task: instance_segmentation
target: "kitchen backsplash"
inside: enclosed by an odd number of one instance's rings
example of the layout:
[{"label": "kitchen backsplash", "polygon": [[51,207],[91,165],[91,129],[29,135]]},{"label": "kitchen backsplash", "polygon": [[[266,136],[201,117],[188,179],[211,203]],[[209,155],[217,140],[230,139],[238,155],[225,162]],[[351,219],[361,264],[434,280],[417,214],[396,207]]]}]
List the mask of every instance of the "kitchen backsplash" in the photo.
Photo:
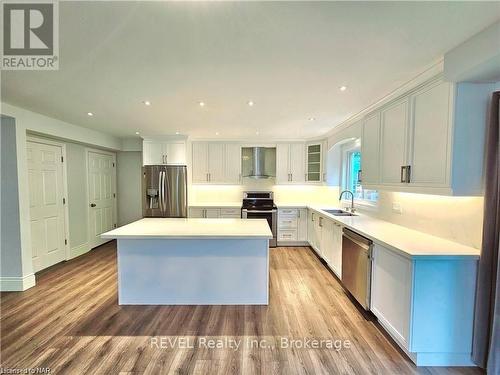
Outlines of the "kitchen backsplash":
[{"label": "kitchen backsplash", "polygon": [[483,213],[483,197],[457,197],[402,193],[380,191],[378,205],[374,210],[359,210],[362,212],[374,217],[423,232],[476,248],[480,248],[481,244]]},{"label": "kitchen backsplash", "polygon": [[274,201],[283,204],[300,203],[338,205],[338,187],[315,185],[275,185],[272,180],[254,180],[248,179],[244,185],[190,185],[189,200],[190,204],[217,203],[241,203],[244,191],[259,190],[274,191]]},{"label": "kitchen backsplash", "polygon": [[[483,197],[452,197],[379,191],[379,202],[376,207],[365,209],[358,207],[359,211],[376,218],[460,243],[477,248],[481,246],[483,201]],[[250,190],[270,190],[274,192],[275,201],[281,204],[291,204],[298,203],[302,204],[338,206],[339,187],[333,186],[305,185],[274,185],[273,180],[249,180],[243,185],[191,185],[189,204],[218,203],[241,203],[243,192]]]}]

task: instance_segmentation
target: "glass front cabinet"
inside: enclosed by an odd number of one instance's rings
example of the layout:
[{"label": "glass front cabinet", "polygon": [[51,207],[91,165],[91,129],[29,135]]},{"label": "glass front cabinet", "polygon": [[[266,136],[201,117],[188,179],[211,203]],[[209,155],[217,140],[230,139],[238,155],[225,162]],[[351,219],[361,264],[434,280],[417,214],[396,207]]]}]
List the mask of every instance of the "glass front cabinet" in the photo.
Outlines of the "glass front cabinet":
[{"label": "glass front cabinet", "polygon": [[310,182],[322,182],[322,143],[315,143],[313,144],[308,144],[307,147],[307,181]]}]

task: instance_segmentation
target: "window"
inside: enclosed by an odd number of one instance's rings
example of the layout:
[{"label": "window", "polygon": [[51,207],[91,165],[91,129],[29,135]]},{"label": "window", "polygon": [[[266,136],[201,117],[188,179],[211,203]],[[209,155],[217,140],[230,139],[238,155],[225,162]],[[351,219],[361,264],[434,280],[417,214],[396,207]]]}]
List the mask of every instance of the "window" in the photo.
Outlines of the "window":
[{"label": "window", "polygon": [[343,189],[349,190],[354,193],[354,199],[360,203],[375,204],[378,199],[378,191],[365,189],[362,186],[362,167],[361,165],[362,157],[358,140],[345,146],[343,154],[343,181],[342,185]]}]

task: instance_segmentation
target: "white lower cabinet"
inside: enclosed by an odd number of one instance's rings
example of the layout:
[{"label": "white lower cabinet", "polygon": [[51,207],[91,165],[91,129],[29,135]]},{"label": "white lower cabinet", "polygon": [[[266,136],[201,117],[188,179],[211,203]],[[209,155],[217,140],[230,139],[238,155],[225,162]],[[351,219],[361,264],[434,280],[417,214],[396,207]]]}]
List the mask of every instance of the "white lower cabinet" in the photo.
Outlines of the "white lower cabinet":
[{"label": "white lower cabinet", "polygon": [[371,310],[376,315],[380,322],[389,332],[394,339],[407,350],[408,350],[410,321],[410,314],[412,266],[411,260],[375,244],[373,252],[371,300]]},{"label": "white lower cabinet", "polygon": [[477,259],[469,257],[421,257],[409,258],[375,243],[373,255],[371,297],[371,310],[385,329],[418,366],[468,366],[473,365],[471,360],[474,302],[477,266]]},{"label": "white lower cabinet", "polygon": [[241,211],[240,207],[189,207],[189,217],[194,218],[241,218]]},{"label": "white lower cabinet", "polygon": [[278,208],[278,239],[279,245],[284,246],[289,245],[302,244],[307,242],[307,228],[308,224],[307,215],[307,209],[301,208]]},{"label": "white lower cabinet", "polygon": [[331,253],[330,260],[329,264],[334,273],[341,279],[342,275],[342,226],[333,221],[333,225],[332,236],[333,234]]},{"label": "white lower cabinet", "polygon": [[220,217],[223,218],[241,218],[241,208],[237,207],[239,208],[221,208],[220,211]]},{"label": "white lower cabinet", "polygon": [[308,212],[308,241],[310,245],[316,252],[320,256],[321,256],[336,275],[341,279],[342,246],[342,225],[328,217],[319,214],[313,210],[309,209]]}]

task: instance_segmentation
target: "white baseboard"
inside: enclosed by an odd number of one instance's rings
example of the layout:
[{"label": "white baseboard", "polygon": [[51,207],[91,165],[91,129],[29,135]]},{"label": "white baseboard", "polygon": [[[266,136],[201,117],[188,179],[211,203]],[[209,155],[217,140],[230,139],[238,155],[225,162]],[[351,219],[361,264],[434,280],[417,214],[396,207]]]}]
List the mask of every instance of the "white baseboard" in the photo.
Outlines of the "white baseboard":
[{"label": "white baseboard", "polygon": [[35,286],[36,282],[35,280],[35,276],[33,273],[22,277],[0,277],[0,291],[23,291]]},{"label": "white baseboard", "polygon": [[90,247],[88,243],[88,242],[85,243],[75,247],[72,247],[70,250],[70,258],[68,259],[72,259],[90,251]]}]

